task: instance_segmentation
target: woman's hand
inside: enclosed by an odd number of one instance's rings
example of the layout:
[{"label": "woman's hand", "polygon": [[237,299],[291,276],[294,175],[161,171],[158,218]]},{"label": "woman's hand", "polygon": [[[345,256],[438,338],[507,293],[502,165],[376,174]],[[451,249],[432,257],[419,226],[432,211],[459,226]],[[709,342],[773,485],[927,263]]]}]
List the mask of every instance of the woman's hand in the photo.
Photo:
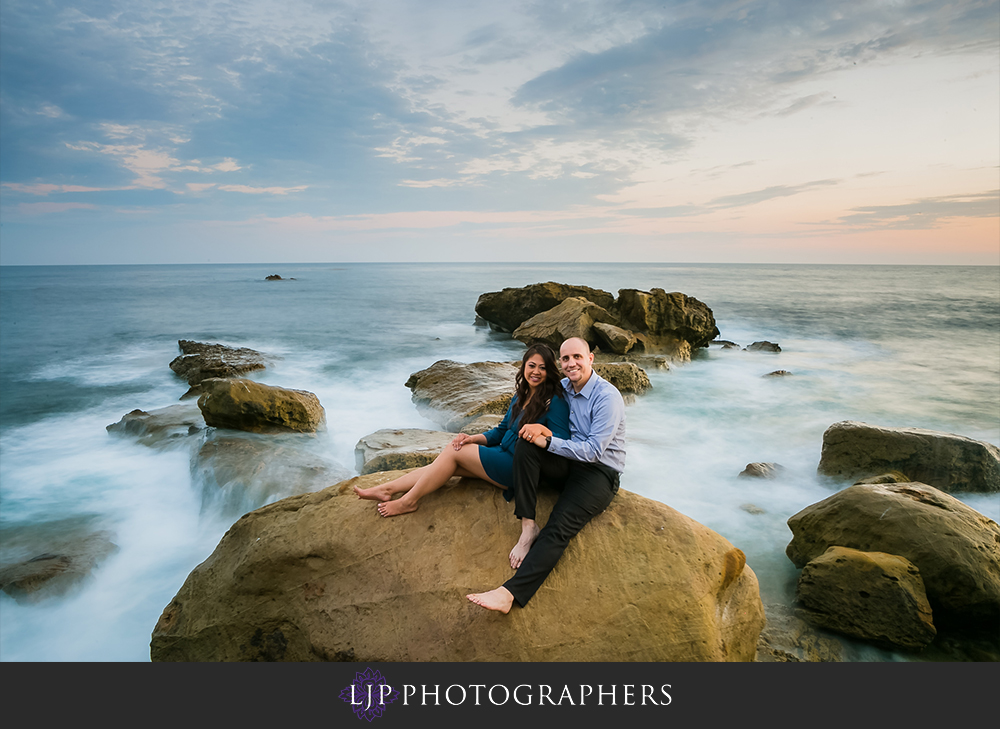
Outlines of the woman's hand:
[{"label": "woman's hand", "polygon": [[519,437],[530,442],[539,447],[546,448],[548,444],[546,438],[551,437],[552,431],[541,424],[535,423],[523,425],[519,432]]},{"label": "woman's hand", "polygon": [[460,432],[452,441],[451,444],[455,451],[459,451],[465,444],[478,444],[474,437]]}]

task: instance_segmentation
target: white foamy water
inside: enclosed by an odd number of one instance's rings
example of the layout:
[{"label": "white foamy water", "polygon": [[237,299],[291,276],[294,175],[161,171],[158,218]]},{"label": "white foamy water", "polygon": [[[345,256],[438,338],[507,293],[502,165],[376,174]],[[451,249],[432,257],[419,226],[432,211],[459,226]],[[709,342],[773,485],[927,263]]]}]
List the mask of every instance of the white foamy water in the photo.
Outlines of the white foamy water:
[{"label": "white foamy water", "polygon": [[[355,443],[378,428],[438,427],[416,412],[404,383],[410,374],[442,358],[466,362],[519,359],[523,345],[472,323],[479,293],[551,280],[606,289],[659,287],[699,298],[713,309],[723,337],[744,346],[758,339],[780,343],[780,354],[702,349],[691,364],[649,373],[654,388],[627,409],[628,449],[623,487],[668,504],[717,531],[746,552],[766,601],[790,602],[797,572],[785,556],[789,516],[845,486],[816,475],[823,431],[835,421],[858,420],[885,426],[931,428],[1000,444],[1000,268],[802,266],[554,265],[317,264],[292,266],[4,267],[0,274],[0,547],[10,553],[17,535],[78,518],[113,532],[117,548],[74,593],[26,606],[0,593],[0,661],[148,660],[149,638],[157,619],[192,569],[209,555],[235,517],[207,503],[190,470],[190,443],[155,450],[104,431],[128,411],[172,406],[188,386],[167,368],[181,338],[251,347],[273,357],[267,370],[252,375],[261,382],[315,392],[327,411],[328,429],[309,440],[307,450],[353,472]],[[779,462],[785,469],[776,480],[740,479],[737,474],[752,461]],[[1000,496],[955,494],[988,517],[1000,520]],[[861,652],[855,660],[892,659],[891,653]],[[263,282],[263,276],[276,272],[297,281]],[[791,371],[790,377],[763,377],[778,368]]]}]

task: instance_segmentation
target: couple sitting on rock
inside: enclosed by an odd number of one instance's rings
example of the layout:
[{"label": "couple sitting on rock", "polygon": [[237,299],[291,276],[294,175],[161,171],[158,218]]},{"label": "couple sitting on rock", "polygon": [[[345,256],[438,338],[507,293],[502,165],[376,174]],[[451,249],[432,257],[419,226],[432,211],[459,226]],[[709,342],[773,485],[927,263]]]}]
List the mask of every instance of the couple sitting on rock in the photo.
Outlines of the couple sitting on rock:
[{"label": "couple sitting on rock", "polygon": [[[546,344],[533,344],[525,353],[516,378],[516,391],[506,415],[496,428],[478,435],[459,434],[434,462],[387,483],[367,489],[354,488],[360,498],[379,500],[378,512],[385,517],[416,511],[419,498],[437,489],[454,476],[479,478],[504,489],[505,498],[515,501],[515,514],[522,522],[522,534],[508,556],[516,575],[492,591],[467,595],[468,599],[485,608],[507,613],[515,600],[523,608],[552,571],[572,537],[592,518],[608,506],[619,488],[619,477],[624,468],[625,407],[619,390],[592,370],[594,356],[585,340],[571,337],[560,347],[560,363],[564,377],[560,382],[553,352]],[[534,520],[538,485],[542,478],[560,488],[560,495],[544,528],[539,529]],[[391,500],[396,493],[404,493],[399,499]]]}]

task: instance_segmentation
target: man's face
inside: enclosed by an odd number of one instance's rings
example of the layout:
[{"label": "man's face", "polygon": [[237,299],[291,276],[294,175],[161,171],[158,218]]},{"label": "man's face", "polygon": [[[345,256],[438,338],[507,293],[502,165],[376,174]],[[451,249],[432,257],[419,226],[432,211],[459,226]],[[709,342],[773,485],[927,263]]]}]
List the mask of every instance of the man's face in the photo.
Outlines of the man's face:
[{"label": "man's face", "polygon": [[563,343],[560,349],[560,363],[562,371],[578,391],[588,381],[592,372],[593,354],[584,342],[578,339],[570,339]]}]

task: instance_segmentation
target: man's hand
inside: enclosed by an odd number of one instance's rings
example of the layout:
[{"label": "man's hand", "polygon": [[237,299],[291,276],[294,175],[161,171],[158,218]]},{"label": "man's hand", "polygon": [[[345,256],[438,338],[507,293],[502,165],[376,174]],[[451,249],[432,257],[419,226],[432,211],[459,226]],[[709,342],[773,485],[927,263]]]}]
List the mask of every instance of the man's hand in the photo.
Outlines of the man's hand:
[{"label": "man's hand", "polygon": [[519,432],[519,437],[532,443],[539,447],[546,448],[547,444],[546,438],[551,437],[552,431],[541,424],[535,423],[523,425]]}]

